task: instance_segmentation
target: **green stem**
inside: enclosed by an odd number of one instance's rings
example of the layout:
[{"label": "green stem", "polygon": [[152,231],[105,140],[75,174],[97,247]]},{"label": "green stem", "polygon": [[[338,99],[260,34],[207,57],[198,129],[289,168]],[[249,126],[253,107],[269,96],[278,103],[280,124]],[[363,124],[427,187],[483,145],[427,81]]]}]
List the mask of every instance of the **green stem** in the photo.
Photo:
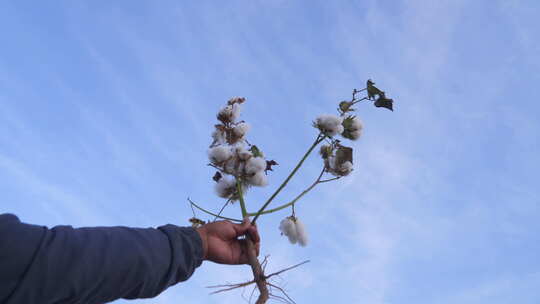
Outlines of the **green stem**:
[{"label": "green stem", "polygon": [[246,217],[248,213],[246,207],[245,201],[243,195],[243,191],[241,181],[238,177],[236,180],[237,191],[241,208],[242,216],[244,218]]},{"label": "green stem", "polygon": [[207,210],[206,210],[195,203],[189,198],[188,197],[188,202],[189,200],[190,204],[203,212],[216,217],[219,218],[232,221],[241,222],[242,222],[242,220],[226,217],[213,213]]},{"label": "green stem", "polygon": [[339,177],[336,177],[324,180],[320,180],[319,183],[323,183],[332,181],[340,179],[342,176],[337,176]]},{"label": "green stem", "polygon": [[[221,214],[229,203],[231,202],[231,199],[228,199],[217,214],[219,216],[221,216]],[[215,222],[217,220],[217,216],[213,221]]]},{"label": "green stem", "polygon": [[[322,182],[321,178],[324,173],[324,168],[323,168],[320,174],[314,183],[307,188],[291,201],[278,207],[272,209],[266,210],[261,212],[261,214],[267,214],[275,212],[286,208],[290,206],[292,206],[301,198],[310,191],[317,185]],[[249,216],[257,215],[255,213],[248,213],[248,217]]]},{"label": "green stem", "polygon": [[363,97],[363,98],[357,100],[353,100],[352,104],[351,105],[351,106],[355,104],[361,102],[359,101],[368,100],[368,99],[367,97]]},{"label": "green stem", "polygon": [[287,184],[294,175],[302,165],[303,163],[316,146],[321,142],[328,136],[321,133],[320,132],[315,141],[305,154],[293,170],[285,180],[279,187],[271,196],[259,210],[255,215],[254,220],[253,218],[252,223],[255,223],[258,218],[266,208],[279,193]]}]

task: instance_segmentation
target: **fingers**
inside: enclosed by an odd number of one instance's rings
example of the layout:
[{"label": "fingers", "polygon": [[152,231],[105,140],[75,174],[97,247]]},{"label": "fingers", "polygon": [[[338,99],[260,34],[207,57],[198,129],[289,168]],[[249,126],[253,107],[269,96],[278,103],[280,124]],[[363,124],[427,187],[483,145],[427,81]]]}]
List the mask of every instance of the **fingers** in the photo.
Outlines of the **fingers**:
[{"label": "fingers", "polygon": [[232,224],[236,234],[236,237],[248,234],[251,239],[255,242],[259,242],[260,241],[260,237],[258,233],[257,229],[255,225],[251,225],[251,223],[248,217],[246,217],[242,223],[243,224]]},{"label": "fingers", "polygon": [[241,240],[239,241],[240,249],[240,254],[238,257],[237,261],[235,261],[235,264],[241,265],[244,264],[249,264],[249,261],[247,251],[248,250],[247,245],[245,242],[245,240]]},{"label": "fingers", "polygon": [[255,245],[256,256],[259,256],[260,252],[260,242],[256,242]]},{"label": "fingers", "polygon": [[[236,224],[232,223],[232,226],[235,232],[237,238],[239,236],[246,235],[250,239],[253,245],[252,250],[254,250],[257,257],[260,253],[260,236],[256,226],[252,225],[248,217],[246,217],[242,224]],[[240,264],[249,264],[248,253],[249,249],[247,245],[247,239],[243,239],[238,241],[240,242],[241,252],[237,262]]]},{"label": "fingers", "polygon": [[238,224],[232,223],[234,229],[236,234],[236,237],[243,235],[245,235],[247,230],[248,230],[251,225],[249,221],[249,219],[243,219],[245,220],[241,223],[243,224]]},{"label": "fingers", "polygon": [[[247,244],[247,240],[243,239],[245,240],[239,240],[240,248],[241,248],[241,252],[237,262],[239,264],[249,264],[249,260],[248,253],[249,248]],[[258,257],[260,253],[260,244],[259,242],[252,244],[255,246],[251,247],[255,250],[255,255]]]},{"label": "fingers", "polygon": [[247,233],[253,242],[256,243],[260,242],[260,236],[258,232],[258,230],[256,226],[251,225],[248,229],[247,232]]}]

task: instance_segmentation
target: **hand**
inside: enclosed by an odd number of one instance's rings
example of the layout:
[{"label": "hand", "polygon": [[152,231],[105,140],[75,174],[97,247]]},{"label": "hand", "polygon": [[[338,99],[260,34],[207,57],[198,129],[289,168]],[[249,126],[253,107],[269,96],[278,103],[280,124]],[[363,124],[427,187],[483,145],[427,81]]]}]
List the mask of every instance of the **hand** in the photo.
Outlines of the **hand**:
[{"label": "hand", "polygon": [[252,226],[248,218],[241,224],[235,224],[228,221],[222,221],[214,222],[204,225],[197,229],[203,243],[204,259],[223,264],[247,264],[248,262],[246,239],[240,239],[237,237],[244,236],[249,237],[255,245],[256,255],[259,256],[260,242],[260,238],[256,226]]}]

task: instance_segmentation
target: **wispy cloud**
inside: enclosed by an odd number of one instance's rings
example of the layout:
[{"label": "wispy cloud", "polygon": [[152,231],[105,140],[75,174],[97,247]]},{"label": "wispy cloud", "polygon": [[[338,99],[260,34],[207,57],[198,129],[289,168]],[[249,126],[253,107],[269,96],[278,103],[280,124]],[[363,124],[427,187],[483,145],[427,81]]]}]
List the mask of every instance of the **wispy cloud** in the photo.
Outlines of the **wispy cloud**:
[{"label": "wispy cloud", "polygon": [[[18,182],[20,188],[34,193],[44,198],[36,200],[40,203],[39,213],[44,212],[55,219],[53,220],[39,216],[41,224],[62,223],[66,224],[89,225],[100,225],[112,224],[113,222],[107,215],[97,211],[92,204],[75,194],[71,193],[65,189],[65,185],[61,187],[48,182],[16,160],[12,159],[0,154],[0,166],[4,172],[9,174],[14,180]],[[32,207],[27,205],[25,206],[19,206],[15,209],[24,209]],[[11,212],[8,209],[4,211]]]}]

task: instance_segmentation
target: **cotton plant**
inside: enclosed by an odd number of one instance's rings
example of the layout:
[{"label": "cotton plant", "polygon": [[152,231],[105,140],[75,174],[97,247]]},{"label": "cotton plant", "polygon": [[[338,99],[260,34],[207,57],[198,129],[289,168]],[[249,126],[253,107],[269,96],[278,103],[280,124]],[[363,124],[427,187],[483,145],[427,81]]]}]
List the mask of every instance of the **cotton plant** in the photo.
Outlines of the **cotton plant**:
[{"label": "cotton plant", "polygon": [[[250,218],[253,226],[261,216],[284,210],[290,210],[290,214],[283,218],[277,226],[281,234],[293,245],[307,246],[309,237],[304,223],[295,212],[295,206],[304,195],[320,184],[335,181],[351,174],[354,168],[353,161],[353,149],[343,144],[342,139],[356,141],[362,136],[363,124],[355,114],[355,105],[362,101],[373,101],[376,107],[382,107],[393,111],[393,100],[386,97],[385,92],[376,87],[372,80],[367,80],[365,89],[353,90],[351,100],[341,101],[338,105],[337,114],[322,114],[315,118],[312,124],[317,131],[314,141],[287,177],[268,198],[265,203],[254,212],[249,212],[245,197],[251,187],[264,187],[268,185],[268,174],[278,162],[267,158],[259,147],[246,139],[252,125],[240,119],[242,106],[247,102],[243,97],[232,97],[218,112],[216,116],[218,121],[211,136],[212,140],[208,150],[209,165],[217,170],[212,178],[216,195],[226,201],[217,212],[212,212],[189,200],[191,206],[217,219],[222,219],[239,222],[243,220],[221,216],[225,207],[233,205],[239,206],[242,219]],[[215,293],[253,285],[259,289],[258,304],[265,303],[271,298],[287,302],[294,302],[284,291],[269,280],[273,277],[303,264],[304,262],[268,275],[264,273],[267,262],[267,258],[260,262],[256,255],[254,246],[248,235],[246,239],[249,261],[254,277],[251,281],[235,284],[218,285],[219,289]],[[287,185],[317,146],[323,164],[321,170],[314,182],[287,203],[268,209],[276,197]],[[194,215],[190,221],[195,228],[206,223]],[[273,294],[274,289],[283,295]],[[363,97],[358,96],[365,93]]]}]

